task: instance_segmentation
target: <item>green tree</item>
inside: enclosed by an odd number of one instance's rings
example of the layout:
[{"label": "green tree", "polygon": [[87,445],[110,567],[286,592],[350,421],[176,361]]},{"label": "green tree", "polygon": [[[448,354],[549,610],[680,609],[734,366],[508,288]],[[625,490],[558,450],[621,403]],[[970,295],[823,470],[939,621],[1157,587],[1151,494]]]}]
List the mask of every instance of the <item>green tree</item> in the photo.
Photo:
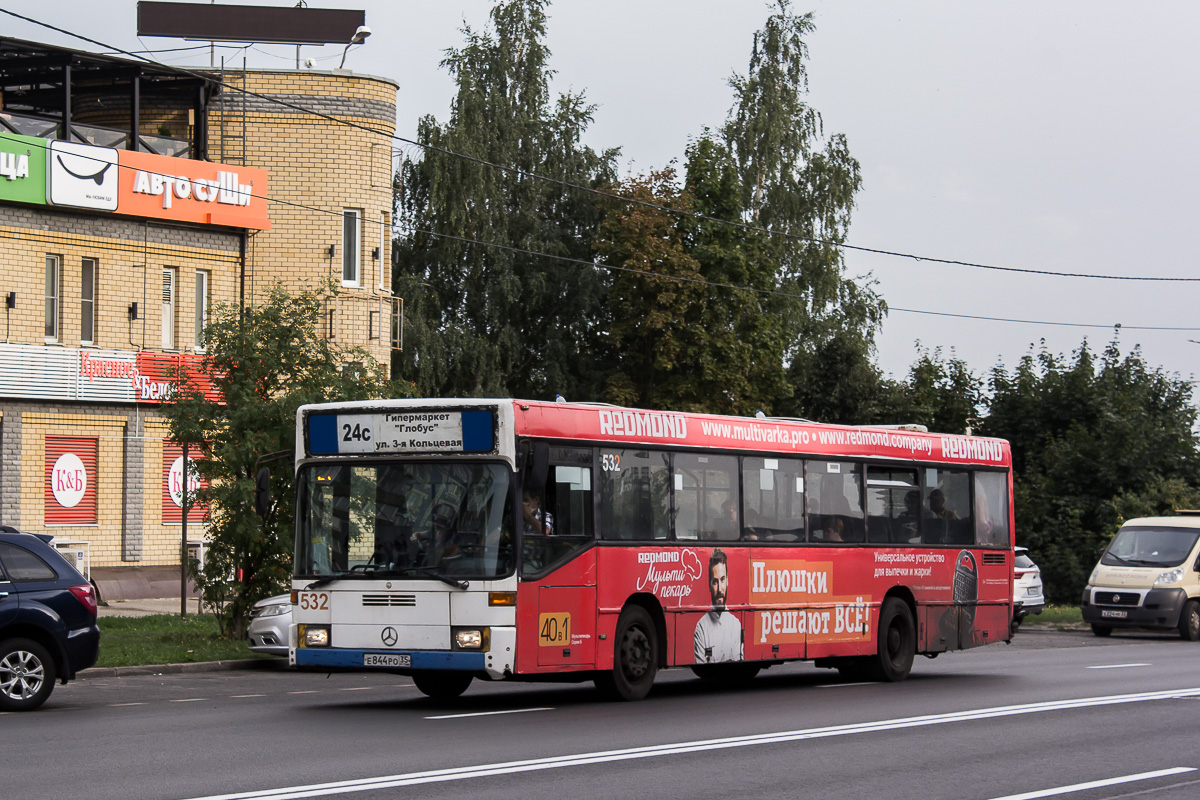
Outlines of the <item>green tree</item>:
[{"label": "green tree", "polygon": [[534,256],[537,252],[591,262],[590,242],[599,216],[593,198],[567,184],[598,186],[613,181],[616,151],[597,153],[579,143],[594,113],[581,94],[568,93],[551,100],[549,51],[544,44],[547,0],[508,0],[492,8],[490,29],[480,32],[464,27],[465,45],[448,51],[443,63],[458,84],[449,120],[444,126],[428,115],[419,124],[418,141],[427,148],[422,158],[406,158],[401,169],[397,216],[404,234],[396,241],[395,291],[406,299],[405,350],[395,358],[395,372],[413,381],[424,395],[595,396],[599,371],[587,342],[595,338],[605,282],[593,267]]},{"label": "green tree", "polygon": [[[233,305],[218,305],[205,332],[206,351],[197,375],[177,374],[173,401],[162,406],[174,441],[187,444],[196,460],[193,469],[210,484],[197,498],[209,504],[208,543],[204,571],[194,575],[204,603],[217,612],[222,632],[239,639],[252,604],[285,586],[291,573],[293,514],[293,457],[296,409],[304,403],[359,399],[399,394],[404,387],[385,383],[381,369],[366,352],[356,348],[342,348],[319,333],[320,323],[334,297],[331,292],[304,290],[294,296],[276,284],[260,305],[243,309]],[[283,452],[286,456],[265,462],[271,469],[272,504],[265,518],[255,513],[255,472],[262,458]],[[204,393],[206,382],[215,392]]]},{"label": "green tree", "polygon": [[[748,73],[730,80],[736,99],[722,134],[738,167],[742,190],[741,219],[773,232],[767,243],[769,258],[776,264],[778,288],[794,297],[781,315],[788,344],[786,357],[793,386],[820,375],[820,361],[833,353],[843,359],[851,358],[858,375],[867,379],[874,334],[887,310],[870,283],[856,283],[845,276],[842,249],[862,180],[858,161],[851,156],[845,135],[824,136],[822,116],[808,104],[807,37],[814,29],[812,13],[798,16],[791,11],[790,0],[777,0],[776,9],[754,39]],[[828,404],[811,409],[796,401],[782,406],[788,414],[814,417],[828,412]]]},{"label": "green tree", "polygon": [[1084,341],[1070,360],[1043,350],[1026,355],[1013,372],[997,366],[990,379],[992,397],[983,432],[1010,440],[1014,457],[1017,540],[1035,551],[1046,582],[1048,598],[1056,602],[1076,602],[1101,547],[1110,539],[1123,519],[1135,514],[1168,514],[1195,503],[1200,485],[1200,458],[1191,383],[1146,364],[1138,348],[1124,357],[1115,338],[1097,359]]},{"label": "green tree", "polygon": [[641,203],[610,202],[595,246],[607,264],[617,267],[607,303],[608,361],[611,372],[606,383],[607,400],[634,405],[746,415],[767,408],[786,390],[783,367],[785,343],[774,264],[763,250],[760,236],[712,220],[734,219],[739,215],[741,190],[737,170],[725,145],[706,133],[688,148],[685,186],[677,188],[673,169],[630,180],[612,191]]}]

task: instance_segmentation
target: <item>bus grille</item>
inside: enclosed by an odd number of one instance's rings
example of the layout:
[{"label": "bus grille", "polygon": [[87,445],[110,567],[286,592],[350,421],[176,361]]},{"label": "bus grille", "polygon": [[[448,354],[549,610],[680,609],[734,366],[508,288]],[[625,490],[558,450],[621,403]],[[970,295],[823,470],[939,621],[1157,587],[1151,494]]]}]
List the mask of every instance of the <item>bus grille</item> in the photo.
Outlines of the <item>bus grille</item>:
[{"label": "bus grille", "polygon": [[416,597],[412,594],[364,594],[362,597],[362,606],[367,607],[416,607]]},{"label": "bus grille", "polygon": [[995,553],[985,552],[982,557],[983,564],[995,564],[1004,565],[1006,557],[1004,553]]}]

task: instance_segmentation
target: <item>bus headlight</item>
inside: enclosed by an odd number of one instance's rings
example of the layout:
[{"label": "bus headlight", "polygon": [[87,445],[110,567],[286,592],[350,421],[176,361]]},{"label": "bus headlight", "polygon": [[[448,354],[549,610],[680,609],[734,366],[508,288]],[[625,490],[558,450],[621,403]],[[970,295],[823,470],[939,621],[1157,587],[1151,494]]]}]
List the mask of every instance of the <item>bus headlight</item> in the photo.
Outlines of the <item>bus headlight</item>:
[{"label": "bus headlight", "polygon": [[328,647],[330,643],[330,634],[329,627],[324,625],[301,625],[300,638],[304,647]]},{"label": "bus headlight", "polygon": [[1180,569],[1175,569],[1160,573],[1155,580],[1154,585],[1168,585],[1179,582],[1182,579],[1184,570]]},{"label": "bus headlight", "polygon": [[481,628],[454,628],[453,633],[453,644],[455,650],[467,650],[484,651],[488,650],[490,643],[490,628],[485,627]]}]

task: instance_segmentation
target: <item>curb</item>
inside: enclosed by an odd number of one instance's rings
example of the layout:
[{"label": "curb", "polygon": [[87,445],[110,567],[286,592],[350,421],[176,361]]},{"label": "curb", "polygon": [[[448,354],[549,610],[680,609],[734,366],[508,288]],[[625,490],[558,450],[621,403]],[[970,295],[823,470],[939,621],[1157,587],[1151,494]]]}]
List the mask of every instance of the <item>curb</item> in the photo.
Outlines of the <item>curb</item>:
[{"label": "curb", "polygon": [[78,681],[93,678],[120,677],[135,675],[157,675],[195,673],[240,670],[280,671],[290,669],[286,659],[278,658],[257,658],[221,661],[177,663],[173,664],[124,666],[118,667],[92,668],[82,671],[77,676]]}]

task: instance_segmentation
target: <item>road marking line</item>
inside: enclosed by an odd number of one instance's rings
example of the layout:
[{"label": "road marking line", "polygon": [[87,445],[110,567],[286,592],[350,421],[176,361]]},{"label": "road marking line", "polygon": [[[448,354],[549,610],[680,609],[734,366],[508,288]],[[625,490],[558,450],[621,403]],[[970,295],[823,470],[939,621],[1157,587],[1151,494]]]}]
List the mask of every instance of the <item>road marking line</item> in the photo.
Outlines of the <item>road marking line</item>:
[{"label": "road marking line", "polygon": [[1063,710],[1143,702],[1200,697],[1200,688],[1191,688],[1015,705],[896,719],[754,735],[646,746],[641,747],[445,769],[201,797],[189,800],[289,800],[451,781],[701,752],[914,728],[934,725]]},{"label": "road marking line", "polygon": [[137,706],[149,704],[145,702],[129,702],[126,703],[109,704],[109,707],[118,707]]},{"label": "road marking line", "polygon": [[261,697],[265,697],[265,694],[246,694],[244,695],[240,695],[230,696],[234,699],[239,699]]},{"label": "road marking line", "polygon": [[837,688],[853,686],[863,686],[872,685],[872,682],[854,682],[850,683],[846,683],[824,684],[818,685],[818,688]]},{"label": "road marking line", "polygon": [[1167,769],[1066,786],[994,798],[992,800],[1031,800],[1116,785],[1196,771],[1196,768],[1178,767]]},{"label": "road marking line", "polygon": [[369,690],[375,687],[344,687],[339,690],[344,691],[358,691]]},{"label": "road marking line", "polygon": [[294,695],[307,694],[318,693],[319,690],[303,690],[301,691],[289,691],[288,694]]},{"label": "road marking line", "polygon": [[1088,666],[1087,669],[1115,669],[1150,666],[1152,664],[1146,663],[1129,663],[1127,664],[1097,665],[1093,666]]},{"label": "road marking line", "polygon": [[181,703],[202,701],[206,698],[190,698],[188,699],[172,699],[168,702],[177,703]]},{"label": "road marking line", "polygon": [[437,720],[484,716],[511,714],[554,710],[553,708],[547,707],[540,707],[536,708],[528,708],[497,711],[465,713],[433,716],[429,716],[424,719]]}]

